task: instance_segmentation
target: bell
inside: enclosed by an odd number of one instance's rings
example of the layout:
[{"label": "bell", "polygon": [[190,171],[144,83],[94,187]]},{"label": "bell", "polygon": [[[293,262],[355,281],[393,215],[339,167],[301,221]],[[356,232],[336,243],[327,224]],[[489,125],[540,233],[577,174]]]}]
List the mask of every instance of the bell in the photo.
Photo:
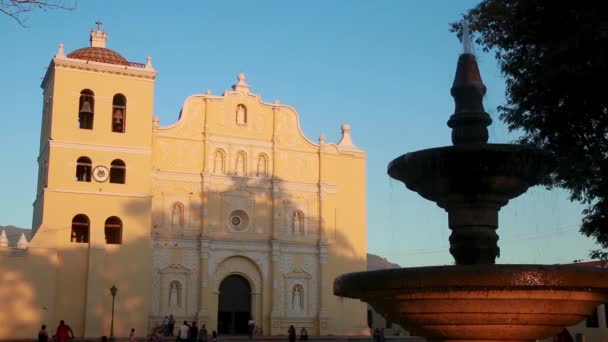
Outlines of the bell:
[{"label": "bell", "polygon": [[91,106],[91,105],[88,100],[84,100],[80,109],[80,113],[93,113]]},{"label": "bell", "polygon": [[118,109],[116,109],[113,115],[114,123],[116,124],[120,124],[122,122],[123,116],[122,110]]}]

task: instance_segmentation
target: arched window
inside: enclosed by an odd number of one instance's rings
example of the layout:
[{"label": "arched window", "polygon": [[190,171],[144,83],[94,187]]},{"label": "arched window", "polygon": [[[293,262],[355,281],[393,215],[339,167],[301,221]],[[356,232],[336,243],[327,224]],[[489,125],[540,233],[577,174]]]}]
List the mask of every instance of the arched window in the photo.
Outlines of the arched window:
[{"label": "arched window", "polygon": [[113,216],[106,219],[104,228],[105,238],[106,244],[122,244],[122,221],[117,217]]},{"label": "arched window", "polygon": [[257,174],[255,174],[259,177],[267,177],[268,175],[268,159],[266,155],[264,154],[259,154],[258,158],[257,169]]},{"label": "arched window", "polygon": [[298,210],[296,210],[293,214],[292,221],[293,233],[297,235],[298,234],[303,234],[304,232],[304,215],[302,211]]},{"label": "arched window", "polygon": [[236,121],[237,125],[246,125],[247,123],[247,109],[245,105],[241,104],[238,104],[236,110]]},{"label": "arched window", "polygon": [[302,286],[298,284],[293,287],[292,294],[292,307],[293,311],[303,311],[304,309],[304,291]]},{"label": "arched window", "polygon": [[76,243],[89,243],[89,233],[90,223],[89,219],[86,215],[82,214],[77,214],[72,220],[70,241]]},{"label": "arched window", "polygon": [[76,179],[77,181],[86,182],[90,182],[91,180],[92,162],[90,158],[83,156],[77,159],[76,174]]},{"label": "arched window", "polygon": [[112,132],[123,133],[125,132],[126,116],[126,97],[121,94],[117,94],[113,96],[112,119]]},{"label": "arched window", "polygon": [[176,202],[173,206],[171,216],[171,223],[172,227],[183,227],[184,225],[184,207],[182,203]]},{"label": "arched window", "polygon": [[79,120],[79,129],[93,129],[94,109],[94,94],[90,89],[85,89],[80,92],[79,107],[79,112],[78,116]]},{"label": "arched window", "polygon": [[225,153],[222,149],[217,149],[214,154],[214,166],[213,173],[220,174],[224,174],[225,172]]},{"label": "arched window", "polygon": [[182,306],[181,299],[182,287],[180,282],[175,280],[170,282],[169,286],[168,301],[168,306],[171,307],[180,307]]},{"label": "arched window", "polygon": [[110,183],[124,184],[125,183],[126,175],[126,167],[125,163],[121,160],[117,159],[112,161],[110,169]]},{"label": "arched window", "polygon": [[237,154],[235,164],[235,174],[237,175],[244,176],[248,173],[246,171],[247,169],[246,160],[246,156],[245,152],[241,151],[240,150]]}]

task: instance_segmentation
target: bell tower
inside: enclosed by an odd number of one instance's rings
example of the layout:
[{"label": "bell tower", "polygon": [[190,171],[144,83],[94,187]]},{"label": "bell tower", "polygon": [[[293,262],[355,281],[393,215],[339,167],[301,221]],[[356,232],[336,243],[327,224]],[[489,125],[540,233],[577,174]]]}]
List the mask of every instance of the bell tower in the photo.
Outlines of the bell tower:
[{"label": "bell tower", "polygon": [[57,268],[55,288],[55,306],[49,310],[49,322],[67,320],[78,337],[98,337],[109,333],[105,323],[110,321],[111,310],[109,289],[114,285],[118,290],[117,303],[121,297],[131,299],[130,312],[141,311],[139,318],[127,315],[125,306],[117,305],[114,314],[115,321],[114,330],[135,328],[139,332],[146,331],[145,321],[150,289],[151,250],[150,246],[151,188],[150,181],[152,146],[154,83],[157,73],[152,66],[150,57],[143,63],[130,62],[118,53],[106,47],[108,37],[99,20],[90,34],[90,46],[66,54],[62,43],[50,64],[41,85],[43,92],[43,114],[38,162],[39,172],[32,227],[35,234],[30,245],[57,250],[58,262],[63,266]]}]

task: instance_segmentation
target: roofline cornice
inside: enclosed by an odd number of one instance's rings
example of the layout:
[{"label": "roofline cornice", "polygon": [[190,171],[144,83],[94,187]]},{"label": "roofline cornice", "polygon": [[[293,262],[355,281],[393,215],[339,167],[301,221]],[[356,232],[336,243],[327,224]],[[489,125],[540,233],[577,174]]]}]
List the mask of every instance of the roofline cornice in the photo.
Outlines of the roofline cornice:
[{"label": "roofline cornice", "polygon": [[54,57],[48,69],[61,67],[106,73],[111,74],[134,77],[154,80],[158,73],[152,68],[141,68],[123,65],[117,65],[99,62],[65,57],[63,58]]}]

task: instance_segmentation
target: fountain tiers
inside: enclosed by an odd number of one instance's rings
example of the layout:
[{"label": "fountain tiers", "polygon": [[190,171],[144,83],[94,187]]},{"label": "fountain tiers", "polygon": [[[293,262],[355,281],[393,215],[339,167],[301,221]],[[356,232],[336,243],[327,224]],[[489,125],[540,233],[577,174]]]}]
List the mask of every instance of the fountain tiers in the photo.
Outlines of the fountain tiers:
[{"label": "fountain tiers", "polygon": [[454,145],[408,153],[389,163],[388,174],[425,198],[433,201],[448,212],[449,226],[452,231],[450,238],[450,251],[456,262],[456,266],[406,268],[344,274],[334,281],[334,294],[345,297],[358,298],[370,304],[388,319],[399,323],[416,334],[431,340],[458,341],[528,341],[546,338],[558,333],[563,327],[573,325],[585,318],[594,307],[608,300],[608,269],[557,265],[493,265],[500,251],[497,245],[498,212],[509,200],[522,194],[530,187],[541,182],[554,163],[547,153],[529,146],[487,143],[488,137],[487,127],[492,122],[481,103],[486,90],[482,82],[474,55],[466,52],[460,56],[451,93],[455,101],[455,112],[447,123],[452,129],[452,141]]}]

